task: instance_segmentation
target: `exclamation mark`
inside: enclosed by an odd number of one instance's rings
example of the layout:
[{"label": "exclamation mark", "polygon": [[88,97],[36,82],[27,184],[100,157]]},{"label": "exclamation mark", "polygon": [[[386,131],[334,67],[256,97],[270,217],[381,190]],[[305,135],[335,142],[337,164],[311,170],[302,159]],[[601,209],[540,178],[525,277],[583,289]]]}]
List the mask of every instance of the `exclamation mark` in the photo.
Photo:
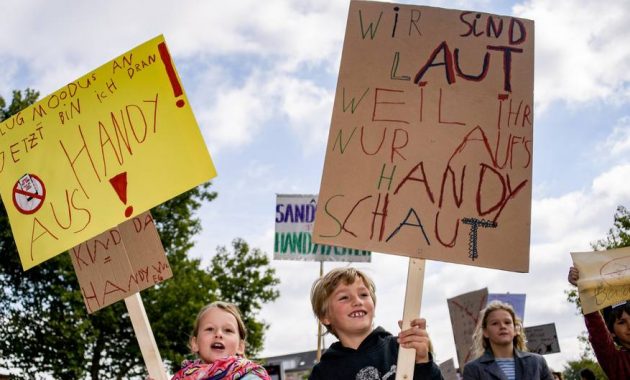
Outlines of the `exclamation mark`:
[{"label": "exclamation mark", "polygon": [[[158,48],[161,58],[163,62],[175,96],[176,97],[183,95],[183,91],[172,63],[170,55],[165,43],[162,42],[158,44]],[[185,105],[185,101],[182,99],[178,99],[176,102],[177,107],[181,108]]]},{"label": "exclamation mark", "polygon": [[[110,183],[116,192],[120,200],[125,204],[127,204],[127,172],[123,172],[115,176],[110,179]],[[128,206],[125,210],[125,216],[128,217],[133,213],[133,206]]]}]

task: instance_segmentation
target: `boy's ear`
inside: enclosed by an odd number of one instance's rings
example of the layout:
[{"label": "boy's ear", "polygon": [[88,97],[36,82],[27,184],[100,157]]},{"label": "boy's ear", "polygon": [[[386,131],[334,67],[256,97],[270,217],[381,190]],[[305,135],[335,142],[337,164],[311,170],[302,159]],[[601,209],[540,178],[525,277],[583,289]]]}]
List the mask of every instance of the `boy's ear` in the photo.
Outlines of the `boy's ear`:
[{"label": "boy's ear", "polygon": [[237,348],[237,354],[244,356],[245,352],[245,341],[242,339],[241,339]]},{"label": "boy's ear", "polygon": [[325,316],[319,320],[322,325],[330,325],[330,321],[328,317],[326,316]]}]

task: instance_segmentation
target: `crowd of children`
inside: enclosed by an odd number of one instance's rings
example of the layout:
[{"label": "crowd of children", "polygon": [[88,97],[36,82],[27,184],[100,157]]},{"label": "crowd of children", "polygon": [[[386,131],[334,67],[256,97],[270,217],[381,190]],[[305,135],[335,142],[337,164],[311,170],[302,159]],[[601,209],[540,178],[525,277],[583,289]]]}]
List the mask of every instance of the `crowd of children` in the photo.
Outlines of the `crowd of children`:
[{"label": "crowd of children", "polygon": [[[422,317],[412,320],[409,328],[393,335],[381,327],[373,327],[376,302],[376,292],[374,282],[362,271],[349,267],[333,269],[314,283],[311,290],[311,302],[314,314],[327,330],[338,339],[325,352],[310,374],[309,380],[382,380],[395,378],[399,347],[415,349],[414,380],[439,380],[444,378],[433,359],[431,342],[426,329],[426,322]],[[197,359],[185,362],[171,380],[271,380],[263,367],[245,358],[245,341],[247,334],[240,312],[235,305],[223,302],[214,302],[201,309],[196,319],[190,339],[190,347]],[[549,369],[542,355],[527,352],[524,328],[510,305],[494,300],[482,310],[473,336],[475,359],[468,362],[463,369],[463,380],[547,380],[562,379],[562,375]],[[630,380],[630,301],[608,308],[603,318],[600,312],[588,313],[584,317],[591,344],[600,365],[610,380]],[[576,286],[580,272],[571,266],[568,277],[570,283]]]}]

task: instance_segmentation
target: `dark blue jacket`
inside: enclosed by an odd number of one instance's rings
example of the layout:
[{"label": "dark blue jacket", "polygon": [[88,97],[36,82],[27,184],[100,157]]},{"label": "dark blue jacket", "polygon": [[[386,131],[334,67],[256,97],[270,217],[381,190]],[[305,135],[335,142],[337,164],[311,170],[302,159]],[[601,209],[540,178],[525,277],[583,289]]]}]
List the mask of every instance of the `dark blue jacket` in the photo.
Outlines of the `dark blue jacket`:
[{"label": "dark blue jacket", "polygon": [[[539,354],[514,350],[516,380],[554,380],[551,373],[544,358]],[[482,356],[466,364],[464,367],[463,380],[507,380],[507,378],[498,365],[491,351],[486,351]]]}]

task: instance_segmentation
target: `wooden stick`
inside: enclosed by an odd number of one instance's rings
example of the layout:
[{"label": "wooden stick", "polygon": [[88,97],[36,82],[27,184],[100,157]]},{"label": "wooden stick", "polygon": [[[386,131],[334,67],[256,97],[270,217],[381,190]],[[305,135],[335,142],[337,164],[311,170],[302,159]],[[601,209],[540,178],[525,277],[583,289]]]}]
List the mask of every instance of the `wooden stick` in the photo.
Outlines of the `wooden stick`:
[{"label": "wooden stick", "polygon": [[[409,328],[412,320],[419,317],[420,313],[425,267],[425,259],[409,258],[408,274],[406,288],[402,328],[404,330]],[[400,347],[397,362],[396,380],[409,380],[413,379],[414,368],[415,364],[415,350],[407,348]]]},{"label": "wooden stick", "polygon": [[136,337],[138,341],[144,361],[150,376],[154,380],[169,380],[164,368],[159,351],[146,314],[140,293],[136,293],[124,299],[127,307]]},{"label": "wooden stick", "polygon": [[[322,352],[322,339],[323,341],[322,325],[318,318],[317,324],[318,326],[317,339],[318,339],[317,343],[316,360],[318,362],[319,362],[321,358]],[[320,261],[320,271],[319,278],[323,277],[323,261]]]}]

